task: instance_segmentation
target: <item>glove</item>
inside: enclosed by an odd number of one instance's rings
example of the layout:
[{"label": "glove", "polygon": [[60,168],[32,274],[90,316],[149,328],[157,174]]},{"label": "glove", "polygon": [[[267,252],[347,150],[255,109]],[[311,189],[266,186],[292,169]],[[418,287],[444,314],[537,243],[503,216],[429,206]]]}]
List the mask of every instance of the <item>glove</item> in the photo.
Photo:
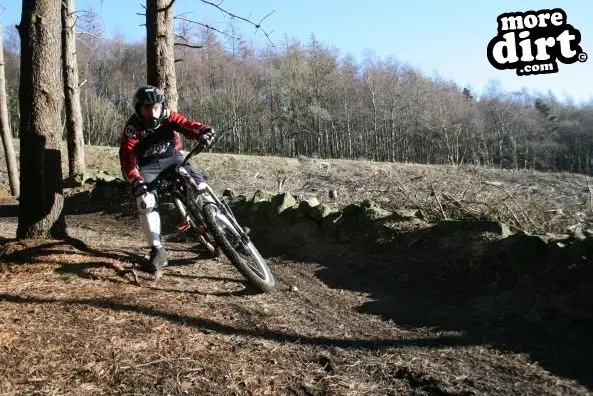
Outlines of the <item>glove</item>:
[{"label": "glove", "polygon": [[212,144],[216,135],[215,131],[211,128],[209,127],[205,129],[200,138],[200,140],[209,146]]},{"label": "glove", "polygon": [[146,184],[143,180],[137,179],[139,180],[134,181],[132,187],[132,193],[135,198],[144,194],[148,191],[147,185]]}]

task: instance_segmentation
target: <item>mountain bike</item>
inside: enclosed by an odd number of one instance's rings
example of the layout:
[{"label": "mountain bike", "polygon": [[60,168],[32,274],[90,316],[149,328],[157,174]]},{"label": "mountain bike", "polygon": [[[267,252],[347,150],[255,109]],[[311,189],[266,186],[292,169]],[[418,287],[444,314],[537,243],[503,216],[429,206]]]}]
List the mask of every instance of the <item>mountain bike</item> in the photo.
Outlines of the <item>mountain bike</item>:
[{"label": "mountain bike", "polygon": [[201,140],[185,157],[182,163],[172,165],[162,171],[157,178],[147,184],[148,190],[163,194],[169,194],[173,199],[175,206],[185,221],[177,228],[181,232],[186,232],[191,228],[198,236],[198,240],[216,259],[224,254],[229,260],[250,283],[262,292],[271,292],[275,287],[276,281],[266,261],[261,255],[249,237],[249,230],[241,226],[237,221],[229,205],[219,199],[209,185],[205,182],[198,184],[186,168],[189,159],[202,152],[208,145]]}]

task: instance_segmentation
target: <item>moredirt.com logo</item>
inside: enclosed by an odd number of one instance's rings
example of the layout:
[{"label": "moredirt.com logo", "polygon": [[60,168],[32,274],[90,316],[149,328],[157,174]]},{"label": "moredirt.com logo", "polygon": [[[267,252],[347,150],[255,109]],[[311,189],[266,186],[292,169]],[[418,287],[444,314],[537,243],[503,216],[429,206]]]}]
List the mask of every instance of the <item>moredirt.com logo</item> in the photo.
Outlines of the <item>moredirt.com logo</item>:
[{"label": "moredirt.com logo", "polygon": [[488,60],[494,67],[500,70],[509,69],[516,69],[517,76],[528,75],[554,73],[558,72],[557,60],[569,65],[577,61],[584,62],[589,58],[579,45],[581,38],[580,32],[568,23],[566,14],[560,7],[555,9],[523,12],[505,13],[498,16],[498,34],[489,43],[487,49]]}]

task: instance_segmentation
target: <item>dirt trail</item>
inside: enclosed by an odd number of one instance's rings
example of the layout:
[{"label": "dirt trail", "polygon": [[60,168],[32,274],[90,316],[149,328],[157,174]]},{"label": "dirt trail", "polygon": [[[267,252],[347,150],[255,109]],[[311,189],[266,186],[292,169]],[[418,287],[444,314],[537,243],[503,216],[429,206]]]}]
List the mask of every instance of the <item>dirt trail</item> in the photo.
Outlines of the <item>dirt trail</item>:
[{"label": "dirt trail", "polygon": [[[74,395],[117,394],[381,395],[392,394],[438,395],[549,395],[592,394],[593,386],[590,346],[585,346],[586,332],[592,329],[589,319],[555,317],[546,305],[539,308],[530,295],[454,288],[460,286],[419,271],[411,260],[405,263],[392,255],[372,257],[334,247],[319,252],[318,260],[262,247],[281,285],[275,294],[253,294],[240,275],[227,261],[217,262],[179,240],[166,240],[172,264],[158,281],[139,271],[139,284],[128,274],[118,274],[116,267],[132,268],[145,255],[136,217],[107,211],[70,210],[67,220],[71,235],[87,244],[35,241],[20,243],[12,241],[16,227],[15,207],[5,200],[0,212],[0,235],[2,239],[0,263],[0,394],[70,394]],[[563,336],[552,344],[561,329]]]}]

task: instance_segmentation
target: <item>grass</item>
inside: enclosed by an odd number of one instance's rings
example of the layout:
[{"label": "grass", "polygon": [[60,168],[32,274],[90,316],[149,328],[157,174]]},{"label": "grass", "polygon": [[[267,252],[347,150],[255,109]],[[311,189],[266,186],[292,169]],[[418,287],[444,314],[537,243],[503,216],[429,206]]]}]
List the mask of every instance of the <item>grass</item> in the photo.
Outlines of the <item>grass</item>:
[{"label": "grass", "polygon": [[[231,188],[238,194],[250,196],[259,188],[274,192],[288,192],[305,198],[316,197],[323,203],[341,207],[351,202],[370,199],[389,209],[408,207],[420,207],[430,222],[444,218],[487,219],[499,220],[528,231],[565,233],[569,227],[591,228],[593,205],[589,178],[583,175],[564,173],[547,173],[528,170],[511,171],[473,166],[456,166],[387,163],[358,160],[328,159],[309,159],[300,161],[294,158],[207,153],[194,157],[191,162],[196,167],[203,170],[212,186],[220,193],[226,188]],[[100,159],[101,163],[89,161],[89,168],[116,170],[116,154],[113,148],[97,147],[88,149],[92,153],[94,149],[102,155],[92,154],[88,157]],[[337,190],[337,199],[329,199],[329,190]]]},{"label": "grass", "polygon": [[[259,188],[278,193],[286,191],[301,197],[317,197],[321,202],[340,207],[351,202],[370,199],[389,209],[412,207],[421,208],[429,221],[444,219],[490,219],[502,221],[524,230],[542,233],[546,232],[565,233],[570,228],[593,228],[593,195],[590,178],[580,174],[540,172],[529,170],[505,170],[467,165],[463,166],[429,165],[406,163],[390,163],[356,160],[310,158],[301,160],[295,158],[208,153],[202,153],[191,160],[192,165],[203,171],[214,189],[220,193],[226,188],[231,188],[235,193],[250,196]],[[117,147],[85,146],[87,168],[91,171],[105,170],[120,175]],[[7,186],[7,176],[3,173],[0,177],[0,184]],[[329,190],[337,190],[337,199],[329,199]],[[63,159],[63,172],[67,173],[66,157]],[[5,163],[2,155],[0,163]],[[18,143],[15,148],[18,155]],[[67,152],[64,146],[64,158]]]}]

